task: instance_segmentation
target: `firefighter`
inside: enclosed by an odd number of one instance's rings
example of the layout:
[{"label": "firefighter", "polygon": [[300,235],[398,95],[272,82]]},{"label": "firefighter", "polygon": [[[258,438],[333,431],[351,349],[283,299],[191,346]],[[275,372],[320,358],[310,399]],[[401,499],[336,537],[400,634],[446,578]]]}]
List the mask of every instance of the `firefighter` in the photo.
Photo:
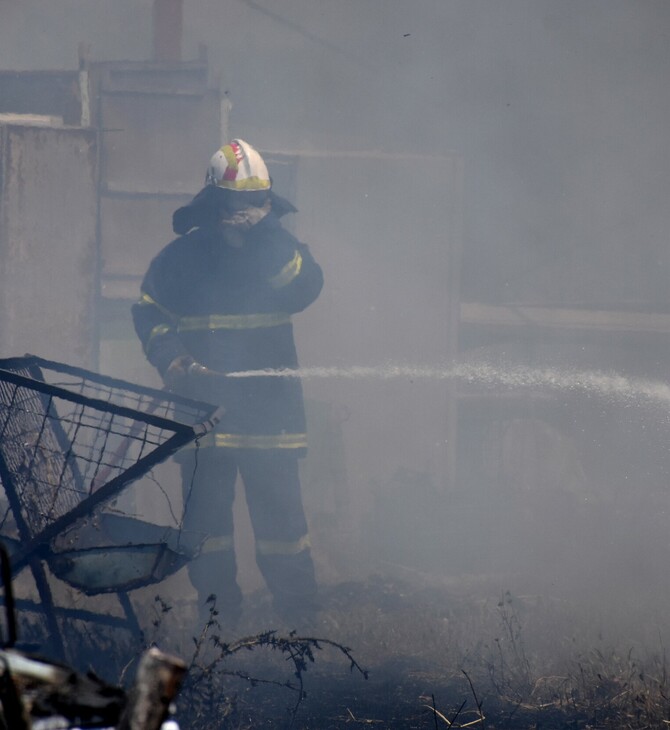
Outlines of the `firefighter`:
[{"label": "firefighter", "polygon": [[[198,594],[200,616],[207,616],[206,598],[215,593],[220,615],[234,623],[241,613],[242,594],[236,580],[232,508],[237,474],[241,477],[254,534],[257,565],[271,593],[276,612],[288,622],[314,616],[317,589],[298,471],[298,459],[306,453],[306,427],[301,383],[297,376],[277,375],[277,371],[298,368],[291,318],[318,298],[323,282],[322,272],[308,248],[282,227],[279,217],[296,209],[273,192],[266,164],[256,149],[242,139],[235,139],[218,150],[210,159],[205,186],[188,205],[173,213],[173,229],[179,235],[154,258],[144,278],[139,301],[132,308],[134,324],[148,361],[158,370],[167,387],[180,394],[224,406],[224,414],[216,430],[180,455],[184,501],[183,535],[199,543],[199,556],[189,564],[189,577]],[[275,374],[229,377],[225,375],[266,369]]]}]

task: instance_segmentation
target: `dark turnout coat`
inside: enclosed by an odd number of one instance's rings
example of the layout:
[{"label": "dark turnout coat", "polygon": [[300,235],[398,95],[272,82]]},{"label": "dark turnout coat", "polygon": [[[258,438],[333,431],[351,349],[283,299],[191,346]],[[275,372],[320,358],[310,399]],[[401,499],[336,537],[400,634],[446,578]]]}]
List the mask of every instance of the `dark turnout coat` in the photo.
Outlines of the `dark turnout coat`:
[{"label": "dark turnout coat", "polygon": [[197,375],[189,376],[182,393],[224,406],[225,414],[213,439],[216,446],[232,448],[284,449],[301,456],[306,446],[305,419],[301,383],[297,377],[275,377],[263,376],[228,378],[222,374],[264,369],[293,369],[299,367],[290,316],[304,309],[318,297],[323,283],[322,272],[306,246],[284,229],[276,215],[271,212],[244,234],[244,245],[238,248],[228,245],[217,228],[199,228],[172,241],[152,261],[143,281],[141,298],[132,308],[135,327],[149,361],[163,374],[176,356],[189,355],[201,364],[221,375],[209,376]]}]

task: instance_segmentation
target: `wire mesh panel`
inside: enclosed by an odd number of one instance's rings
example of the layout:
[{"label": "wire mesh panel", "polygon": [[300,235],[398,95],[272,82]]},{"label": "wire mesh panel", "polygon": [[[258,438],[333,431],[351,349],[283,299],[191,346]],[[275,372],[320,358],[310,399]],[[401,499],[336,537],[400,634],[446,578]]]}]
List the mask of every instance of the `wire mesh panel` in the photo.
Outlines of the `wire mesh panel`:
[{"label": "wire mesh panel", "polygon": [[218,420],[214,406],[99,375],[92,372],[30,356],[0,361],[0,476],[22,544],[13,557],[15,569],[32,553],[52,541],[80,518],[91,514],[97,506],[113,498],[129,483],[139,478],[186,443],[208,432]]}]

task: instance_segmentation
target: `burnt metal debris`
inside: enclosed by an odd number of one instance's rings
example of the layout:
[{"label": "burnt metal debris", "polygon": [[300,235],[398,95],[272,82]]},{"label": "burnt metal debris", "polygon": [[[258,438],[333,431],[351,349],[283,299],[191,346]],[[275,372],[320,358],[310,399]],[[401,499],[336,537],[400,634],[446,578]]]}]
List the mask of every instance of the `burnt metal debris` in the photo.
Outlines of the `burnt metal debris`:
[{"label": "burnt metal debris", "polygon": [[66,665],[24,652],[15,647],[17,636],[9,553],[4,545],[0,544],[0,565],[5,608],[6,634],[0,643],[0,730],[77,730],[81,727],[114,730],[179,730],[175,721],[164,724],[169,715],[171,703],[177,694],[186,670],[184,662],[153,647],[141,655],[134,683],[128,692],[118,686],[107,684],[91,673],[84,675],[78,673]]},{"label": "burnt metal debris", "polygon": [[[141,631],[126,591],[162,580],[194,556],[181,545],[179,530],[103,511],[105,506],[131,484],[185,445],[208,433],[219,419],[215,406],[94,373],[83,369],[31,356],[0,360],[0,481],[7,499],[6,514],[0,526],[0,535],[10,551],[13,575],[29,567],[40,598],[34,609],[42,612],[48,628],[52,651],[59,659],[68,660],[67,649],[58,619],[67,616],[115,627],[123,626],[141,637]],[[86,594],[116,593],[126,618],[56,605],[46,571]]]}]

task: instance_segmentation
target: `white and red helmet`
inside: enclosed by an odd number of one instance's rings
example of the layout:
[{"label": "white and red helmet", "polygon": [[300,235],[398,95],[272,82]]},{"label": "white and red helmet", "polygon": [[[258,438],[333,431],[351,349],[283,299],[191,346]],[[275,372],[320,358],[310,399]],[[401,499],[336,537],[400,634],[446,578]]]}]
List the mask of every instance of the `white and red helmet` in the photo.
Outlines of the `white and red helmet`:
[{"label": "white and red helmet", "polygon": [[212,156],[207,170],[206,184],[229,190],[245,192],[250,191],[268,191],[271,187],[271,180],[266,166],[261,156],[255,148],[243,140],[235,139],[223,146]]}]

